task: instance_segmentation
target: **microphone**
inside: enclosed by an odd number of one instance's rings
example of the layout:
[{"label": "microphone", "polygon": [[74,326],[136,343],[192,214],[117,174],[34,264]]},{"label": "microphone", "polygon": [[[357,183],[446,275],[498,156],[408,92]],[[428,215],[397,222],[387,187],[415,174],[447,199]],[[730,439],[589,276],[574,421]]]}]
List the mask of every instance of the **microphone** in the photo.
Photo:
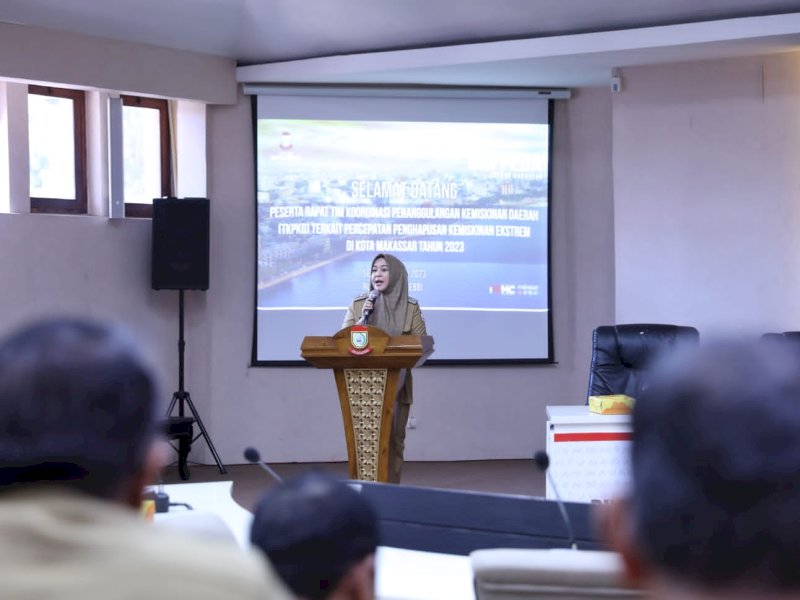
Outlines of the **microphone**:
[{"label": "microphone", "polygon": [[[363,309],[362,315],[357,324],[361,325],[365,325],[369,316],[370,316],[374,309],[374,306],[372,310]],[[373,304],[380,295],[380,291],[374,289],[369,292],[368,298]]]},{"label": "microphone", "polygon": [[244,450],[243,456],[250,462],[258,465],[280,484],[283,484],[283,479],[272,469],[264,462],[262,461],[258,450],[252,447],[249,447]]},{"label": "microphone", "polygon": [[537,451],[533,458],[535,463],[540,470],[544,472],[554,492],[558,506],[567,529],[569,545],[571,549],[577,549],[577,546],[571,521],[555,484],[555,481],[549,469],[550,461],[548,454],[543,451]]}]

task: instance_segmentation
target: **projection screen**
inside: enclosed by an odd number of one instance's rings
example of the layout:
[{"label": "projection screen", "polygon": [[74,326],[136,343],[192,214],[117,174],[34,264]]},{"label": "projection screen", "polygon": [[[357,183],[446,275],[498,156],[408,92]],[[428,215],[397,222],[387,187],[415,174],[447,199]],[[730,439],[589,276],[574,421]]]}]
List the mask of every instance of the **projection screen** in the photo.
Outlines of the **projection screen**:
[{"label": "projection screen", "polygon": [[549,255],[549,215],[551,147],[551,109],[549,100],[529,97],[431,96],[298,95],[265,93],[254,96],[256,175],[257,265],[253,364],[262,365],[300,362],[299,347],[305,335],[331,335],[340,329],[346,307],[355,296],[368,290],[371,259],[378,253],[392,253],[404,262],[409,272],[409,294],[420,302],[429,334],[435,337],[434,363],[552,361]]}]

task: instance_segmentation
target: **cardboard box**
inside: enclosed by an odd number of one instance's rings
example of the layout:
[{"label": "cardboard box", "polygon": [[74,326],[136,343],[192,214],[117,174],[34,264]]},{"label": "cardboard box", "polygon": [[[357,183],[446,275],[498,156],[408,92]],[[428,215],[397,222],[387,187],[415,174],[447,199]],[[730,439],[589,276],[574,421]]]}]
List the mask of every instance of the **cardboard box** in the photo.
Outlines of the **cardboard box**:
[{"label": "cardboard box", "polygon": [[629,414],[632,412],[635,399],[629,396],[622,394],[617,394],[613,395],[589,396],[589,410],[594,413],[601,414]]}]

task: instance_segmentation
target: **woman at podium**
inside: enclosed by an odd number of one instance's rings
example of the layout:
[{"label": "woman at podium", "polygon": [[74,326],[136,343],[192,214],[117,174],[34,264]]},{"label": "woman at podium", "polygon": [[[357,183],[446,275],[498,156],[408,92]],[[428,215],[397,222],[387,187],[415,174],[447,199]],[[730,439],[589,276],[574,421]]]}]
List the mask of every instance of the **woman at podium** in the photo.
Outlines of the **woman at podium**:
[{"label": "woman at podium", "polygon": [[[403,335],[427,335],[425,322],[417,300],[408,296],[408,277],[405,265],[397,258],[389,254],[379,254],[372,261],[370,277],[370,291],[356,297],[348,307],[342,327],[352,326],[361,318],[368,324],[386,331],[390,336]],[[399,483],[402,468],[406,429],[411,404],[413,399],[411,370],[407,369],[402,385],[399,389],[395,403],[389,452],[389,470],[388,477],[390,482]]]}]

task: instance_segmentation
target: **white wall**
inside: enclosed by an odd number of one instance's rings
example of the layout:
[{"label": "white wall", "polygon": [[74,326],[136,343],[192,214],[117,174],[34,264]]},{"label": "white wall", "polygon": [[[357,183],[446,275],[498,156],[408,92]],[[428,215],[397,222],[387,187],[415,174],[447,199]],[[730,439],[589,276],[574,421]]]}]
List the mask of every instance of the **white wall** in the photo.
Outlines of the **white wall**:
[{"label": "white wall", "polygon": [[[603,90],[578,90],[571,101],[557,103],[552,216],[553,290],[556,366],[462,367],[424,366],[415,374],[415,403],[412,409],[418,427],[408,432],[407,457],[412,460],[435,460],[530,457],[534,450],[545,447],[544,406],[554,403],[582,403],[585,399],[592,327],[613,318],[613,222],[610,161],[611,151],[610,92]],[[346,460],[346,454],[341,419],[332,373],[308,368],[248,368],[253,321],[254,237],[254,170],[250,100],[243,97],[236,107],[214,107],[209,110],[209,193],[212,199],[212,267],[207,316],[211,331],[211,384],[213,436],[218,450],[227,460],[239,461],[242,448],[251,444],[259,446],[264,457],[272,462]]]},{"label": "white wall", "polygon": [[65,85],[75,87],[105,89],[123,93],[195,100],[217,103],[233,103],[236,97],[234,61],[224,58],[130,42],[121,41],[0,22],[0,77]]},{"label": "white wall", "polygon": [[705,335],[744,330],[756,333],[800,329],[800,234],[800,53],[625,69],[623,92],[613,96],[614,171],[616,250],[616,318],[618,322],[665,322],[694,325]]},{"label": "white wall", "polygon": [[9,82],[0,82],[0,130],[0,159],[7,159],[0,168],[4,172],[0,176],[0,203],[5,211],[18,212],[30,212],[29,183],[29,151],[27,131],[28,100],[26,87]]},{"label": "white wall", "polygon": [[[225,463],[239,463],[243,447],[256,444],[271,462],[346,460],[344,437],[332,373],[309,368],[250,368],[254,300],[255,218],[253,141],[250,101],[225,86],[235,73],[231,62],[222,72],[217,58],[205,58],[220,90],[204,88],[184,97],[175,86],[186,60],[201,69],[204,58],[162,49],[131,53],[128,45],[59,33],[63,53],[75,52],[67,73],[76,83],[141,92],[171,91],[164,95],[209,101],[208,95],[234,99],[231,104],[207,107],[208,193],[212,201],[210,291],[186,293],[186,385]],[[614,310],[614,252],[611,168],[611,99],[608,90],[577,90],[572,100],[557,103],[552,214],[553,293],[556,366],[422,367],[415,378],[415,414],[418,428],[409,432],[407,456],[412,460],[432,460],[529,457],[545,443],[545,405],[584,402],[592,326],[612,321]],[[151,350],[165,382],[165,402],[177,385],[177,292],[150,291],[150,221],[141,220],[110,221],[101,217],[1,214],[0,225],[0,331],[33,316],[66,311],[122,320],[132,326]],[[56,76],[49,58],[39,54],[37,60],[0,65],[0,77]],[[198,442],[191,458],[211,460],[202,443]],[[93,54],[103,55],[108,64],[96,73]],[[5,29],[0,29],[0,52],[5,45]],[[32,29],[31,38],[44,34]]]},{"label": "white wall", "polygon": [[150,221],[135,219],[113,221],[100,217],[35,214],[31,215],[0,214],[0,329],[3,333],[29,319],[57,314],[89,315],[97,318],[118,320],[128,324],[145,344],[160,372],[167,391],[171,392],[177,384],[177,325],[174,293],[151,291],[149,284]]},{"label": "white wall", "polygon": [[[28,319],[61,313],[82,314],[121,321],[131,326],[150,352],[163,382],[165,407],[177,385],[178,355],[177,292],[150,290],[151,221],[135,219],[112,221],[102,217],[29,214],[27,168],[28,154],[25,118],[27,103],[26,87],[13,81],[39,81],[195,100],[182,105],[192,107],[198,102],[235,102],[237,97],[233,61],[212,56],[0,23],[0,77],[10,82],[0,82],[0,113],[13,104],[16,118],[0,124],[0,157],[6,156],[12,168],[0,175],[1,195],[8,194],[10,210],[24,214],[0,214],[0,333]],[[205,316],[207,298],[202,292],[186,292],[187,385],[203,415],[209,404],[209,328]],[[89,124],[90,147],[102,152],[105,131],[102,116]],[[94,204],[108,199],[102,176],[95,179]],[[89,102],[99,106],[103,101],[103,92],[89,93]],[[96,163],[105,159],[100,153],[89,156]]]}]

